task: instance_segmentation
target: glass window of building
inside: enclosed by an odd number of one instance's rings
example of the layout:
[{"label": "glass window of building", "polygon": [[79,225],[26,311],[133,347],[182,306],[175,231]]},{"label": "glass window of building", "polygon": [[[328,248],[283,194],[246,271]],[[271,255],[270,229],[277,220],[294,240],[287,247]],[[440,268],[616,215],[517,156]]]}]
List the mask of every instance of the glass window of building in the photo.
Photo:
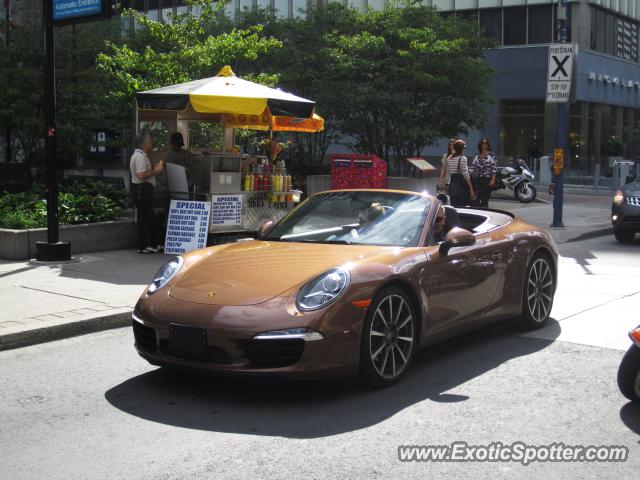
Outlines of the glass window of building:
[{"label": "glass window of building", "polygon": [[[299,18],[303,18],[306,16],[306,12],[308,8],[308,4],[307,0],[293,0],[293,11],[292,13],[294,17]],[[362,5],[361,10],[364,11],[364,0],[359,0],[359,3]]]},{"label": "glass window of building", "polygon": [[274,7],[277,13],[278,17],[283,18],[288,18],[289,16],[289,4],[288,0],[275,0],[274,3]]},{"label": "glass window of building", "polygon": [[544,101],[521,100],[505,100],[500,103],[500,120],[499,151],[502,157],[501,162],[507,162],[515,156],[521,156],[529,160],[539,157],[542,153],[544,145],[545,105]]},{"label": "glass window of building", "polygon": [[553,20],[552,5],[538,5],[529,7],[528,26],[528,44],[551,43],[553,39]]},{"label": "glass window of building", "polygon": [[594,49],[599,52],[605,52],[606,25],[606,12],[603,10],[595,9],[595,40]]},{"label": "glass window of building", "polygon": [[484,34],[487,37],[495,40],[498,45],[502,44],[502,9],[483,9],[479,11],[479,21],[480,29]]},{"label": "glass window of building", "polygon": [[605,49],[605,53],[612,56],[616,54],[616,45],[615,41],[616,29],[616,19],[614,15],[607,12],[606,15],[606,26]]},{"label": "glass window of building", "polygon": [[526,21],[526,7],[511,7],[504,9],[504,15],[503,19],[504,25],[504,45],[517,45],[526,44],[526,30],[527,26]]}]

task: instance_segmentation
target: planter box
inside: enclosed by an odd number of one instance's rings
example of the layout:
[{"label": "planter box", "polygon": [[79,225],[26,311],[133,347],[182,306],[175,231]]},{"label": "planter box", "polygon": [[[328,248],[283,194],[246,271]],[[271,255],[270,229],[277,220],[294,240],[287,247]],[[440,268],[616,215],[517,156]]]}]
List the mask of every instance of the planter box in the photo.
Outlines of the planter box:
[{"label": "planter box", "polygon": [[[71,225],[60,225],[59,230],[59,241],[70,241],[72,255],[80,253],[98,251],[133,248],[137,245],[137,225],[131,220],[120,220],[116,221],[89,224]],[[22,230],[0,229],[0,259],[11,260],[27,260],[36,256],[36,241],[47,241],[47,229],[43,228]]]}]

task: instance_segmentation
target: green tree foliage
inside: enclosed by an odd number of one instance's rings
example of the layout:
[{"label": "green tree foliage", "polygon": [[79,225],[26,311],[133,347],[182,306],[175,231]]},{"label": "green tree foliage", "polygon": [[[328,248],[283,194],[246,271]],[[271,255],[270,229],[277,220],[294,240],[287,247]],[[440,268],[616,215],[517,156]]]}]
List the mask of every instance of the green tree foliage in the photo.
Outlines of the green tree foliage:
[{"label": "green tree foliage", "polygon": [[389,7],[382,11],[359,12],[340,3],[332,2],[309,13],[306,18],[278,20],[268,11],[246,11],[241,21],[245,24],[260,22],[265,23],[265,32],[282,40],[284,47],[259,60],[259,67],[265,71],[279,71],[282,85],[297,93],[317,101],[319,113],[325,117],[327,129],[323,136],[310,136],[321,146],[307,149],[315,158],[322,158],[330,142],[341,141],[357,152],[375,153],[389,161],[417,154],[425,147],[441,138],[459,135],[484,124],[486,105],[491,102],[489,91],[490,69],[482,58],[482,48],[487,45],[474,25],[451,16],[447,18],[431,8],[415,4]]},{"label": "green tree foliage", "polygon": [[[41,23],[38,18],[28,17],[19,27],[10,26],[4,21],[0,21],[3,39],[0,45],[0,81],[0,125],[3,138],[5,128],[10,128],[13,142],[27,161],[35,160],[43,147],[44,129],[43,102],[43,65]],[[9,29],[9,46],[5,41],[5,31]]]},{"label": "green tree foliage", "polygon": [[[88,150],[93,128],[104,127],[111,123],[110,109],[101,101],[102,92],[95,68],[95,59],[106,38],[117,38],[120,32],[118,20],[96,22],[71,26],[54,27],[56,71],[56,124],[58,156],[63,160],[74,160],[79,154]],[[5,66],[0,72],[0,126],[10,128],[13,140],[19,149],[18,156],[33,166],[38,166],[38,161],[43,159],[44,139],[44,95],[42,25],[41,15],[35,12],[10,29],[9,46],[4,41],[0,45],[0,62]]]},{"label": "green tree foliage", "polygon": [[[140,91],[216,75],[219,69],[226,64],[232,65],[236,74],[246,76],[256,71],[250,66],[259,56],[282,45],[277,39],[262,36],[262,26],[255,25],[235,30],[223,10],[224,2],[213,3],[207,0],[194,0],[189,2],[194,9],[190,12],[170,16],[169,22],[157,22],[142,14],[133,10],[124,11],[122,16],[130,18],[135,26],[120,42],[107,42],[107,49],[97,57],[97,66],[106,87],[105,99],[117,110],[130,119],[128,124],[132,126],[135,94]],[[272,83],[275,77],[259,75],[254,78],[264,83]]]}]

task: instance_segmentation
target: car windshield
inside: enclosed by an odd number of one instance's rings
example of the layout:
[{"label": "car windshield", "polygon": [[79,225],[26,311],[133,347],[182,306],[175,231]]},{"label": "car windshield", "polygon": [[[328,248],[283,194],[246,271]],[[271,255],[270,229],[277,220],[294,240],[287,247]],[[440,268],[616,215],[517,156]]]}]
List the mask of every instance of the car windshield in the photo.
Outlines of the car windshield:
[{"label": "car windshield", "polygon": [[380,191],[336,191],[314,195],[275,225],[265,238],[273,240],[303,242],[400,246],[416,246],[431,203],[428,197],[417,194]]}]

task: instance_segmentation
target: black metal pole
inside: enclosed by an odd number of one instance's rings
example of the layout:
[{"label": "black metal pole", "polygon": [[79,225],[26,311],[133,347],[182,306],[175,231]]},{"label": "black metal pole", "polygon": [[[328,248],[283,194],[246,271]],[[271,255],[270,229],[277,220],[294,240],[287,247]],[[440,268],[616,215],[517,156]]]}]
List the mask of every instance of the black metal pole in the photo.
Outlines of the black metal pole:
[{"label": "black metal pole", "polygon": [[[564,227],[563,219],[564,169],[563,167],[555,177],[555,188],[553,204],[553,221],[550,227],[560,228]],[[557,135],[556,144],[563,152],[564,159],[567,159],[566,150],[567,124],[567,103],[557,103]],[[560,43],[567,43],[567,0],[560,0],[559,9],[563,10],[558,16],[560,19]]]},{"label": "black metal pole", "polygon": [[45,155],[47,167],[47,234],[48,242],[36,242],[37,259],[44,261],[70,260],[70,244],[66,242],[59,242],[58,201],[56,150],[55,114],[56,112],[54,30],[52,19],[52,8],[53,2],[49,0],[43,0],[44,73],[44,103],[45,125]]},{"label": "black metal pole", "polygon": [[[10,0],[5,0],[5,9],[6,29],[5,36],[6,46],[9,47],[10,45],[11,14],[10,9]],[[12,158],[11,131],[10,126],[6,126],[5,133],[5,154],[7,163],[11,162]]]}]

